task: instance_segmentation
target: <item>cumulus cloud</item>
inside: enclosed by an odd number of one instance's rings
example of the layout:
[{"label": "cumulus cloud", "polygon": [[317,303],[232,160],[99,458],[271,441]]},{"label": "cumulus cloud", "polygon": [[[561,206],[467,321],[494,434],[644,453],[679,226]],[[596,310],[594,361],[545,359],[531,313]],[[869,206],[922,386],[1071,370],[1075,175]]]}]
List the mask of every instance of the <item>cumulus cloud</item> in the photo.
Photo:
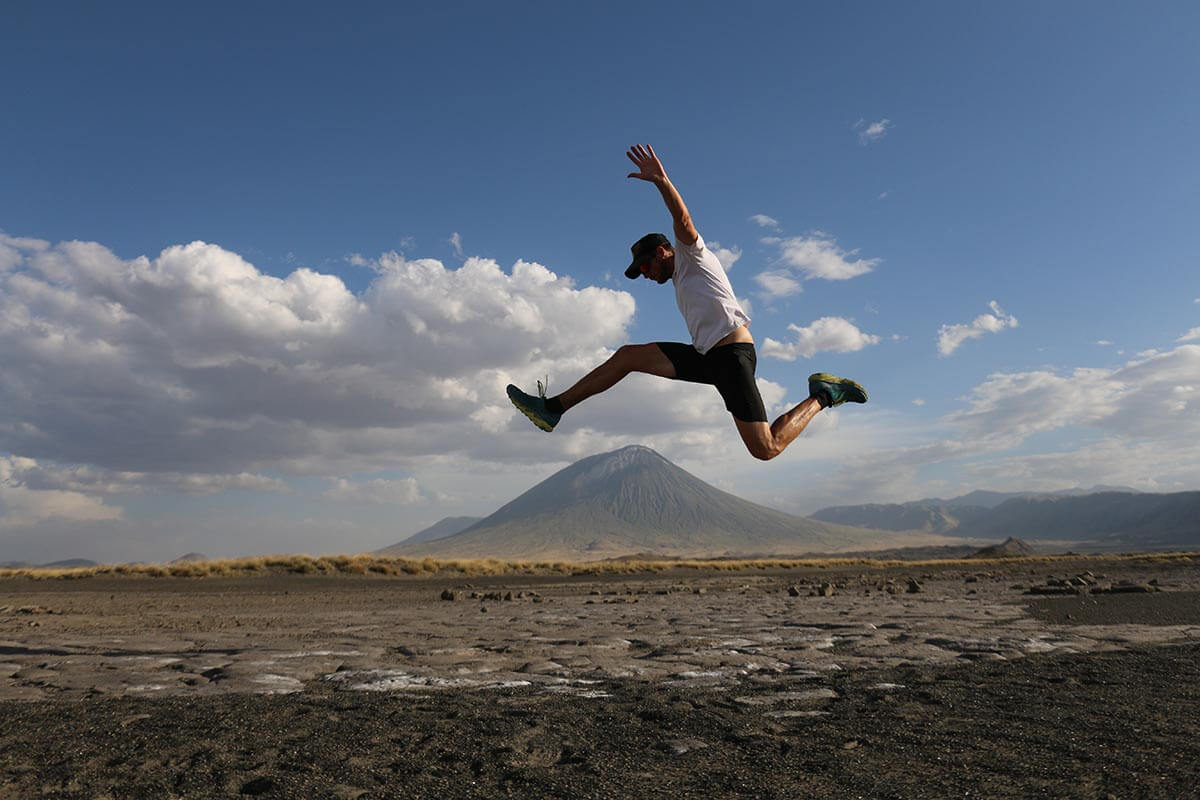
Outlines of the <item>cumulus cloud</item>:
[{"label": "cumulus cloud", "polygon": [[98,243],[72,242],[51,245],[6,237],[2,245],[18,252],[19,262],[0,274],[0,451],[59,465],[87,465],[116,483],[164,482],[235,485],[244,475],[335,475],[397,468],[397,459],[458,452],[494,458],[508,449],[495,425],[500,408],[516,426],[503,386],[546,374],[582,374],[625,338],[635,305],[628,292],[577,286],[543,266],[519,260],[508,272],[491,260],[470,258],[456,270],[430,259],[411,260],[392,252],[368,263],[377,274],[366,291],[354,294],[335,276],[301,268],[282,279],[264,274],[237,254],[201,241],[167,248],[156,258],[121,259]]},{"label": "cumulus cloud", "polygon": [[765,294],[774,297],[784,297],[800,293],[803,289],[801,283],[786,270],[765,271],[754,276],[753,280],[762,288]]},{"label": "cumulus cloud", "polygon": [[1200,340],[1200,327],[1194,327],[1177,339],[1177,342],[1187,342]]},{"label": "cumulus cloud", "polygon": [[842,250],[832,237],[820,232],[807,236],[781,238],[775,242],[779,250],[779,261],[784,267],[798,271],[805,279],[844,280],[860,276],[873,270],[882,260],[877,258],[857,258],[858,250]]},{"label": "cumulus cloud", "polygon": [[[1154,353],[1115,369],[1081,368],[1063,372],[1045,370],[991,375],[969,393],[966,407],[946,415],[930,432],[937,440],[912,446],[872,452],[848,463],[844,471],[833,479],[837,494],[872,498],[898,482],[909,487],[922,467],[958,461],[969,476],[993,488],[1063,488],[1100,483],[1138,486],[1160,491],[1194,488],[1200,480],[1200,463],[1196,459],[1194,443],[1200,436],[1200,345],[1184,345],[1168,352]],[[1052,453],[1004,455],[1037,436],[1070,429],[1091,431],[1079,447],[1060,446]]]},{"label": "cumulus cloud", "polygon": [[707,243],[708,248],[716,257],[726,271],[729,271],[740,258],[742,254],[741,249],[735,246],[728,248],[722,247],[719,242],[713,242]]},{"label": "cumulus cloud", "polygon": [[788,328],[794,335],[794,340],[786,344],[768,337],[764,340],[762,355],[788,361],[792,361],[799,357],[809,358],[819,352],[854,352],[880,341],[880,337],[862,332],[851,321],[838,317],[822,317],[806,327],[789,324]]},{"label": "cumulus cloud", "polygon": [[852,127],[858,134],[858,140],[861,145],[866,145],[878,141],[884,137],[892,125],[889,119],[885,118],[875,122],[868,122],[864,119],[859,119]]},{"label": "cumulus cloud", "polygon": [[779,230],[780,226],[777,220],[765,214],[755,214],[748,218],[748,221],[752,222],[760,227],[772,230]]},{"label": "cumulus cloud", "polygon": [[942,325],[938,332],[938,351],[941,356],[949,356],[965,342],[971,339],[982,337],[985,333],[996,333],[1008,328],[1018,327],[1018,321],[1014,316],[1004,313],[996,301],[990,301],[989,306],[992,313],[979,315],[969,324]]},{"label": "cumulus cloud", "polygon": [[26,525],[47,520],[84,521],[117,520],[123,516],[122,508],[104,504],[102,499],[74,491],[31,487],[26,480],[28,471],[37,464],[30,459],[6,457],[0,457],[0,527]]}]

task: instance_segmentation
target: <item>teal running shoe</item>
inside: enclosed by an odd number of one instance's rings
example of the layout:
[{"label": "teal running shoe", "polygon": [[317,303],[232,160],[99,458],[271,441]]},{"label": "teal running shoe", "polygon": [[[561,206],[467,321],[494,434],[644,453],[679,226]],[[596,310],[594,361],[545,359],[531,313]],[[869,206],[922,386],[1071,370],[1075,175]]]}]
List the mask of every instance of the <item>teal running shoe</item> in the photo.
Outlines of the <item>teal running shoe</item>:
[{"label": "teal running shoe", "polygon": [[843,378],[826,373],[814,373],[808,377],[810,396],[816,397],[825,408],[836,407],[846,402],[867,403],[868,397],[865,388],[855,381]]},{"label": "teal running shoe", "polygon": [[545,384],[538,380],[538,396],[529,395],[511,384],[506,387],[507,395],[516,408],[524,414],[540,429],[551,433],[561,418],[562,414],[549,411],[546,407]]}]

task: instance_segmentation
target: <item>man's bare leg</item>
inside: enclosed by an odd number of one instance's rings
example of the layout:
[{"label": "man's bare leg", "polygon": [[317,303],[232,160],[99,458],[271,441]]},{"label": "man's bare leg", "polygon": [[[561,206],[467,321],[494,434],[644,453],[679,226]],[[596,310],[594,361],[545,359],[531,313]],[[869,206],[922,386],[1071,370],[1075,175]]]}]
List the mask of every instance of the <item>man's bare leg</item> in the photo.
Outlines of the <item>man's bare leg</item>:
[{"label": "man's bare leg", "polygon": [[769,426],[764,422],[748,422],[734,418],[735,424],[748,450],[753,456],[762,460],[769,460],[780,454],[791,442],[795,440],[817,414],[823,409],[817,398],[810,396],[795,407],[779,417]]},{"label": "man's bare leg", "polygon": [[673,364],[655,343],[639,345],[625,345],[619,348],[614,355],[586,375],[568,389],[552,399],[560,402],[564,411],[594,395],[608,390],[631,372],[641,372],[667,378],[676,378],[676,373]]}]

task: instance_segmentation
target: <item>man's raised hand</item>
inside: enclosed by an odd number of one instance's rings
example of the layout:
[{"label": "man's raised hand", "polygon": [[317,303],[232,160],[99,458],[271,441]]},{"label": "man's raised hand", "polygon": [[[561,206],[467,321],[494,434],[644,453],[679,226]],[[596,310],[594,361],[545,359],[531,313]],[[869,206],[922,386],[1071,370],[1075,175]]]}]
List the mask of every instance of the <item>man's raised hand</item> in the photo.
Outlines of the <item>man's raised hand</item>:
[{"label": "man's raised hand", "polygon": [[666,173],[661,163],[655,154],[653,148],[648,145],[633,145],[627,153],[628,158],[639,168],[638,172],[631,173],[626,177],[655,182],[666,178]]}]

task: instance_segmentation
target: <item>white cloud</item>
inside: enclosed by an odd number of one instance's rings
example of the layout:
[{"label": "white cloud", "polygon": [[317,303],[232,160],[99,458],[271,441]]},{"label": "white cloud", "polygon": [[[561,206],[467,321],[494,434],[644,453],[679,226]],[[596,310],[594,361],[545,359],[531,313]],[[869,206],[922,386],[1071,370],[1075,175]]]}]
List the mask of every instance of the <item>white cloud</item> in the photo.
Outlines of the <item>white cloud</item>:
[{"label": "white cloud", "polygon": [[749,217],[748,221],[752,222],[760,227],[778,231],[780,227],[779,221],[765,214],[756,214]]},{"label": "white cloud", "polygon": [[809,236],[784,238],[778,243],[782,263],[801,271],[806,278],[817,278],[827,280],[845,280],[869,273],[882,259],[853,258],[859,253],[857,249],[846,251],[838,247],[834,239],[826,234],[817,232]]},{"label": "white cloud", "polygon": [[[260,474],[332,476],[394,470],[432,454],[463,453],[479,459],[552,458],[570,447],[569,439],[508,443],[519,421],[504,394],[504,385],[547,374],[579,377],[625,339],[635,305],[628,292],[575,285],[541,265],[519,261],[507,272],[493,261],[469,257],[459,269],[389,253],[368,263],[378,274],[362,294],[351,293],[338,277],[301,268],[283,279],[265,275],[235,253],[201,242],[167,248],[156,258],[121,259],[97,243],[68,242],[50,247],[20,246],[22,264],[0,275],[0,452],[37,459],[46,469],[65,464],[91,466],[99,483],[188,491],[262,480],[259,490],[279,487]],[[497,408],[508,414],[508,427],[496,430]]]},{"label": "white cloud", "polygon": [[33,490],[63,490],[105,495],[163,493],[200,496],[216,494],[228,490],[254,492],[285,493],[291,491],[286,483],[277,478],[252,473],[216,474],[173,472],[137,472],[106,470],[84,465],[70,465],[42,464],[33,459],[14,458],[10,460],[12,474]]},{"label": "white cloud", "polygon": [[863,333],[852,323],[840,317],[826,317],[815,320],[811,325],[804,328],[791,323],[787,328],[795,334],[794,342],[782,343],[769,337],[765,339],[762,349],[763,356],[792,361],[799,357],[809,358],[819,352],[854,352],[880,341],[880,336]]},{"label": "white cloud", "polygon": [[0,456],[0,527],[23,525],[49,520],[84,521],[111,520],[121,519],[123,512],[121,508],[107,505],[101,499],[78,492],[55,489],[39,489],[28,486],[24,474],[36,463],[29,459]]},{"label": "white cloud", "polygon": [[941,325],[938,332],[938,351],[941,356],[948,356],[968,340],[981,337],[986,333],[995,333],[1008,328],[1018,327],[1018,321],[1014,316],[1004,313],[995,300],[988,303],[992,313],[979,315],[970,324]]},{"label": "white cloud", "polygon": [[738,297],[737,300],[746,314],[753,319],[755,312],[755,308],[750,298],[748,297]]},{"label": "white cloud", "polygon": [[875,122],[868,122],[863,119],[858,120],[852,127],[858,134],[859,144],[866,145],[875,142],[883,138],[892,125],[892,122],[885,118]]},{"label": "white cloud", "polygon": [[919,407],[923,407],[927,402],[922,398],[916,398],[912,400],[912,405]]},{"label": "white cloud", "polygon": [[458,232],[453,232],[448,240],[451,245],[456,256],[461,258],[463,255],[462,238]]},{"label": "white cloud", "polygon": [[716,257],[726,271],[729,271],[740,258],[742,254],[741,249],[735,246],[730,248],[724,248],[716,241],[707,243],[708,248]]},{"label": "white cloud", "polygon": [[1102,339],[1096,341],[1096,344],[1100,346],[1110,346],[1114,343],[1112,341],[1103,339]]},{"label": "white cloud", "polygon": [[882,200],[886,199],[889,195],[889,191],[882,191],[877,197],[878,200]]},{"label": "white cloud", "polygon": [[[911,491],[916,474],[926,466],[960,462],[955,471],[966,471],[974,488],[1049,489],[1100,483],[1127,485],[1164,491],[1194,488],[1200,481],[1200,465],[1194,444],[1200,435],[1200,345],[1183,345],[1172,351],[1151,355],[1115,369],[1080,368],[1064,373],[1040,371],[991,375],[970,393],[967,407],[947,415],[929,433],[935,440],[911,446],[871,451],[851,460],[830,484],[812,491],[860,498],[862,503],[901,484]],[[1037,436],[1070,429],[1089,432],[1078,446],[1058,444],[1053,453],[1004,455]]]},{"label": "white cloud", "polygon": [[1186,332],[1183,336],[1180,337],[1175,341],[1180,342],[1187,342],[1200,340],[1200,327],[1195,327]]},{"label": "white cloud", "polygon": [[323,493],[323,497],[334,502],[352,504],[382,504],[405,505],[417,503],[422,497],[415,477],[395,480],[383,479],[373,479],[362,481],[354,481],[344,478],[337,478],[332,481],[332,485]]},{"label": "white cloud", "polygon": [[754,276],[753,280],[761,287],[767,295],[774,297],[785,297],[802,292],[803,288],[800,282],[794,278],[786,271],[767,271]]}]

